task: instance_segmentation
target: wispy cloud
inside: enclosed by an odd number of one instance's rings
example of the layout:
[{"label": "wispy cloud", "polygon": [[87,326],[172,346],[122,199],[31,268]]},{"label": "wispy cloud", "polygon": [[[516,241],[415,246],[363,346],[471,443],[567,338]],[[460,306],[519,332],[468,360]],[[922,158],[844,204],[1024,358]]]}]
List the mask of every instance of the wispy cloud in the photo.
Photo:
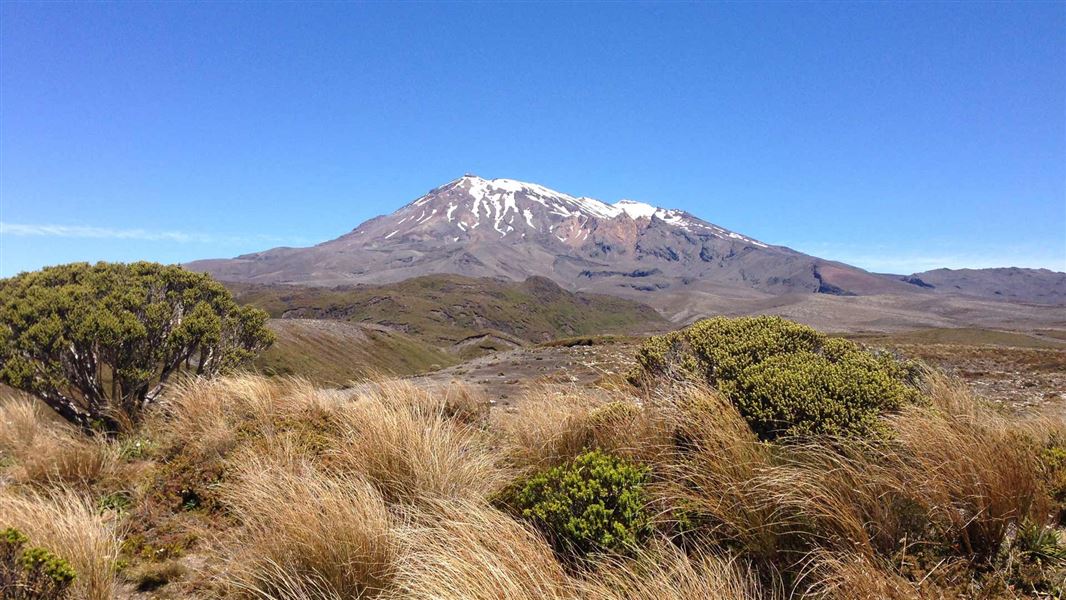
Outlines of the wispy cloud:
[{"label": "wispy cloud", "polygon": [[32,224],[0,222],[0,236],[39,237],[156,241],[165,241],[179,243],[218,244],[240,244],[256,242],[290,244],[294,245],[306,243],[302,240],[260,234],[252,235],[224,235],[195,232],[173,231],[155,231],[140,229],[122,229],[85,226],[76,226],[52,224]]}]

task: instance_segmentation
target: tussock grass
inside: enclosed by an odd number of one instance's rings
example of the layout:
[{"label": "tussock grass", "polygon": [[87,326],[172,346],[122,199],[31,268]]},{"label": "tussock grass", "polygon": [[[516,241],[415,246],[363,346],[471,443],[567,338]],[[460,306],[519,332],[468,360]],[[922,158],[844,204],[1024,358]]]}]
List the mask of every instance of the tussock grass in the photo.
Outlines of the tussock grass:
[{"label": "tussock grass", "polygon": [[114,578],[116,562],[119,556],[120,540],[115,524],[99,512],[91,498],[70,489],[56,488],[45,492],[0,488],[0,523],[5,527],[14,527],[28,536],[32,545],[45,547],[69,562],[77,574],[71,589],[72,597],[88,600],[111,600],[118,589]]},{"label": "tussock grass", "polygon": [[765,589],[747,568],[736,560],[699,552],[687,555],[671,543],[659,541],[633,560],[606,560],[578,586],[581,598],[588,600],[686,600],[696,598],[711,600],[773,600],[782,596],[770,585]]},{"label": "tussock grass", "polygon": [[292,453],[287,455],[264,457],[250,453],[236,460],[232,482],[223,496],[240,523],[240,529],[232,541],[224,545],[221,560],[225,565],[220,578],[223,589],[248,597],[290,597],[294,590],[302,590],[306,597],[337,598],[359,598],[379,591],[387,585],[395,556],[394,541],[390,538],[393,521],[380,494],[366,481],[352,475],[327,475],[316,465]]},{"label": "tussock grass", "polygon": [[92,488],[112,484],[121,477],[116,446],[101,438],[88,438],[67,424],[55,418],[42,403],[27,396],[19,395],[0,402],[0,457],[11,467],[7,473],[15,482],[40,487],[69,487],[86,491]]},{"label": "tussock grass", "polygon": [[399,538],[403,556],[397,565],[396,586],[388,598],[469,600],[505,598],[519,600],[549,600],[573,598],[571,582],[544,539],[529,526],[484,503],[466,500],[436,501],[424,510],[408,514],[408,523],[401,529]]},{"label": "tussock grass", "polygon": [[655,408],[641,403],[631,395],[599,391],[547,387],[532,391],[519,403],[516,412],[499,417],[494,425],[499,434],[502,454],[511,466],[522,471],[540,470],[566,463],[588,449],[600,449],[628,458],[653,463],[670,442],[669,424]]},{"label": "tussock grass", "polygon": [[415,503],[442,498],[485,499],[508,482],[507,474],[496,467],[496,460],[482,431],[469,423],[477,420],[477,398],[461,390],[443,394],[434,394],[404,382],[385,382],[373,386],[352,399],[338,415],[339,433],[335,445],[328,453],[330,467],[336,471],[358,473],[375,485],[389,502]]},{"label": "tussock grass", "polygon": [[884,568],[875,564],[867,557],[860,555],[819,552],[812,556],[810,562],[810,570],[807,576],[813,583],[806,596],[822,600],[921,600],[925,598],[945,597],[934,592],[922,595],[920,586],[908,581]]},{"label": "tussock grass", "polygon": [[[1021,568],[1048,591],[1057,562],[1017,565],[1026,554],[1016,549],[1020,530],[1051,527],[1062,508],[1049,494],[1049,481],[1058,481],[1041,456],[1066,428],[1058,417],[1019,421],[987,408],[953,381],[931,374],[923,402],[885,419],[885,435],[874,439],[814,437],[761,441],[730,402],[711,389],[666,383],[641,389],[585,390],[546,386],[521,401],[514,413],[488,415],[486,399],[460,385],[425,388],[394,379],[367,382],[345,391],[317,389],[306,381],[241,375],[208,381],[186,380],[129,439],[114,441],[84,439],[23,397],[0,402],[0,454],[3,458],[0,525],[20,527],[76,565],[80,597],[104,598],[115,591],[113,564],[119,555],[119,530],[125,534],[133,574],[167,569],[166,588],[181,590],[181,596],[281,599],[407,598],[442,599],[491,598],[592,600],[708,598],[726,600],[956,597],[979,590],[983,598],[1016,597],[1026,591],[1010,578]],[[521,514],[509,514],[494,506],[502,493],[532,474],[569,461],[592,448],[618,455],[649,470],[646,510],[655,528],[628,556],[592,556],[582,561],[564,561]],[[99,509],[103,493],[119,488],[138,490],[127,512]],[[210,579],[191,584],[197,569],[172,568],[187,556],[207,562]],[[146,442],[133,459],[125,449],[133,439]]]}]

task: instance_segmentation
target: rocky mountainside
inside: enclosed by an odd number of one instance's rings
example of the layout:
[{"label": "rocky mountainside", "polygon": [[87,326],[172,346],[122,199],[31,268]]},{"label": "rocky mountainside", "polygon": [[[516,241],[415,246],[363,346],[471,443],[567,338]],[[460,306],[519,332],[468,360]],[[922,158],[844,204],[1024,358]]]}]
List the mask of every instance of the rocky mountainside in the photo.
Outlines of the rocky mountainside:
[{"label": "rocky mountainside", "polygon": [[757,240],[712,224],[684,211],[665,209],[626,199],[611,205],[591,198],[570,196],[535,184],[506,179],[487,180],[470,174],[432,190],[391,214],[371,219],[344,236],[309,248],[280,248],[226,260],[197,261],[189,266],[228,281],[330,285],[391,282],[428,274],[444,273],[523,280],[530,276],[544,276],[571,290],[592,290],[641,298],[690,290],[714,292],[724,288],[779,294],[796,292],[853,295],[888,293],[924,293],[924,288]]}]

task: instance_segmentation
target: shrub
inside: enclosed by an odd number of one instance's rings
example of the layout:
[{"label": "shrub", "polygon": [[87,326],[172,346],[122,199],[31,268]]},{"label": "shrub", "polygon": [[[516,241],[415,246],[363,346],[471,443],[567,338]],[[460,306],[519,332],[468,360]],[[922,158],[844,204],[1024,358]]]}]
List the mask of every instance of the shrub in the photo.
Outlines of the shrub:
[{"label": "shrub", "polygon": [[838,436],[868,436],[880,430],[880,413],[897,410],[913,396],[914,389],[894,378],[866,353],[856,352],[844,355],[836,362],[825,356],[807,352],[775,356],[744,370],[730,389],[729,395],[754,431],[763,439],[773,439],[781,435],[799,435],[824,434]]},{"label": "shrub", "polygon": [[273,335],[265,326],[267,314],[260,310],[236,304],[228,291],[207,275],[187,271],[180,267],[144,262],[128,264],[102,262],[61,265],[0,280],[0,381],[37,396],[64,418],[90,433],[101,429],[112,433],[139,421],[143,409],[158,399],[169,380],[181,372],[209,376],[230,368],[258,353],[273,341]]},{"label": "shrub", "polygon": [[699,321],[684,329],[648,339],[637,352],[638,367],[648,374],[659,375],[680,371],[704,377],[711,385],[735,379],[744,369],[776,355],[805,351],[814,352],[823,344],[825,337],[812,328],[774,316],[758,316],[737,318],[718,317]]},{"label": "shrub", "polygon": [[66,597],[68,589],[77,575],[68,562],[47,549],[39,547],[26,548],[29,538],[16,529],[8,528],[0,532],[0,597],[16,600],[53,600]]},{"label": "shrub", "polygon": [[569,463],[545,471],[531,477],[515,492],[510,504],[545,533],[561,556],[585,556],[593,552],[611,552],[626,553],[636,548],[640,539],[650,530],[649,518],[645,511],[647,497],[645,488],[650,469],[637,466],[613,455],[594,450],[580,455]]},{"label": "shrub", "polygon": [[919,399],[919,369],[914,363],[900,361],[888,354],[871,352],[848,340],[826,337],[812,328],[777,317],[761,316],[738,318],[714,318],[700,321],[685,329],[647,340],[638,351],[638,369],[633,378],[664,375],[698,380],[714,386],[733,402],[755,432],[765,441],[783,436],[819,434],[849,436],[870,436],[880,429],[880,415]]}]

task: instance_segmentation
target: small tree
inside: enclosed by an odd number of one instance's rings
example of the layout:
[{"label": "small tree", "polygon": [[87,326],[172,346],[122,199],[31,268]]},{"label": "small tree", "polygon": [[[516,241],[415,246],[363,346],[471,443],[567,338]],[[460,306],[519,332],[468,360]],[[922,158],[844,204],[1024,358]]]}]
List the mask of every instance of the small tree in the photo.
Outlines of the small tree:
[{"label": "small tree", "polygon": [[64,418],[88,432],[97,430],[118,431],[124,422],[137,422],[145,408],[159,398],[167,382],[180,372],[209,376],[230,368],[270,346],[274,336],[265,326],[267,314],[255,308],[238,306],[223,286],[205,274],[189,272],[180,267],[144,262],[130,263],[65,264],[0,280],[0,381],[39,397]]}]

